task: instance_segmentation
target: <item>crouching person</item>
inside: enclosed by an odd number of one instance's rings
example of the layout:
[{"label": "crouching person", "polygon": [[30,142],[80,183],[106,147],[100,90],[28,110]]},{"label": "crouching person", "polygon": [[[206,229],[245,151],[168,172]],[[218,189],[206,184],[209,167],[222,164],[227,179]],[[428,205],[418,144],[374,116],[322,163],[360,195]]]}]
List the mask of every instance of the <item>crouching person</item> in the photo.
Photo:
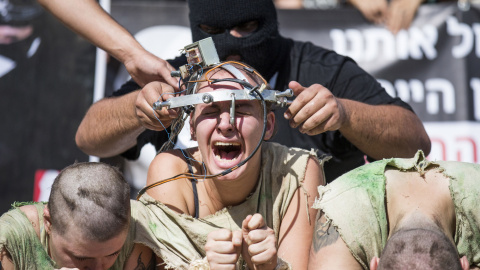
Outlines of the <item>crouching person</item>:
[{"label": "crouching person", "polygon": [[129,185],[117,169],[102,163],[77,163],[62,170],[53,183],[48,203],[15,203],[14,208],[1,216],[0,221],[0,259],[2,267],[7,270],[12,269],[46,269],[61,268],[90,269],[155,269],[155,258],[152,254],[151,250],[141,245],[133,243],[134,227],[130,214],[130,194]]},{"label": "crouching person", "polygon": [[414,158],[406,159],[399,158],[385,159],[362,166],[343,175],[325,187],[319,187],[319,198],[313,206],[320,210],[316,225],[312,247],[310,251],[309,269],[388,270],[404,269],[439,270],[457,270],[480,269],[480,210],[478,202],[480,187],[478,180],[480,173],[480,165],[471,163],[451,161],[428,161],[420,150]]}]

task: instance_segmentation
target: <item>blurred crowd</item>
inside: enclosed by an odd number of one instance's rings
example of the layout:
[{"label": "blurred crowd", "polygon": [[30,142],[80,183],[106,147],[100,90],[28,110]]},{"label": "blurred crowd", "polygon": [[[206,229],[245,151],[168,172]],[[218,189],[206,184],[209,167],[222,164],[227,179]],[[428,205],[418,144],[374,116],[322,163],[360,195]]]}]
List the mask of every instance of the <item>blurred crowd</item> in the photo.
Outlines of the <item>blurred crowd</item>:
[{"label": "blurred crowd", "polygon": [[[276,7],[280,9],[329,9],[344,6],[351,6],[358,9],[368,21],[376,24],[383,25],[393,33],[395,34],[402,29],[408,29],[413,20],[420,5],[426,3],[450,2],[455,0],[394,0],[390,1],[386,0],[274,0]],[[458,1],[461,2],[469,2],[467,1]]]}]

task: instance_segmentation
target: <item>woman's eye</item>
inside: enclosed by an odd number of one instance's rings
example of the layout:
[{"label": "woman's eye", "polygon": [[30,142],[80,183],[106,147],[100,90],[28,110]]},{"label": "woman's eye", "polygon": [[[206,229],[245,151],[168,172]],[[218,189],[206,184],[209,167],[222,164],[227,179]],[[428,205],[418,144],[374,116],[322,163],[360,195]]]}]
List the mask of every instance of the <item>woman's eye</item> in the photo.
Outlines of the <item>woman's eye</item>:
[{"label": "woman's eye", "polygon": [[249,115],[251,114],[250,111],[246,110],[236,110],[236,114],[243,115]]},{"label": "woman's eye", "polygon": [[239,104],[235,106],[235,111],[237,114],[244,115],[251,115],[251,107],[247,105],[243,104]]},{"label": "woman's eye", "polygon": [[204,115],[208,116],[216,114],[217,111],[215,110],[203,110],[202,113],[202,115]]},{"label": "woman's eye", "polygon": [[241,115],[245,115],[246,113],[246,112],[238,110],[237,109],[236,113]]}]

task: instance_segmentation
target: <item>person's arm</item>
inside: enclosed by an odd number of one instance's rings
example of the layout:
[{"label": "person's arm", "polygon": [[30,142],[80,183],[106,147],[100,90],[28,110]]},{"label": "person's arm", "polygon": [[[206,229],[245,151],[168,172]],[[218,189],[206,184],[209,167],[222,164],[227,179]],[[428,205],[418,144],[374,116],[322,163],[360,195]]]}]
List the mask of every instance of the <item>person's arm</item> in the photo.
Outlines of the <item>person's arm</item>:
[{"label": "person's arm", "polygon": [[388,4],[387,0],[348,0],[348,2],[358,9],[366,19],[373,23],[380,24],[384,22]]},{"label": "person's arm", "polygon": [[394,34],[398,33],[402,29],[408,29],[416,14],[417,10],[421,4],[425,0],[394,0],[389,3],[388,10],[386,14],[386,27]]},{"label": "person's arm", "polygon": [[427,156],[430,152],[431,148],[430,140],[419,118],[413,112],[399,106],[393,105],[377,105],[375,106],[349,100],[340,100],[347,111],[347,119],[339,130],[346,138],[363,152],[375,159],[398,157],[408,158],[413,156],[421,148]]},{"label": "person's arm", "polygon": [[297,96],[286,112],[291,126],[309,135],[315,135],[327,131],[339,130],[347,139],[364,153],[375,159],[398,157],[411,157],[421,148],[427,156],[429,154],[431,146],[430,140],[420,120],[413,112],[396,105],[370,105],[356,101],[345,99],[337,98],[326,88],[319,84],[315,84],[307,88],[296,82],[291,82],[289,86]]},{"label": "person's arm", "polygon": [[140,133],[145,130],[136,116],[134,103],[137,97],[138,91],[137,91],[118,97],[105,98],[95,103],[90,107],[78,128],[76,135],[76,143],[79,148],[87,154],[102,157],[109,157],[117,155],[124,152],[136,144],[136,139]]},{"label": "person's arm", "polygon": [[313,158],[309,158],[306,169],[305,176],[303,183],[303,187],[298,188],[289,205],[286,213],[281,223],[278,244],[278,257],[289,263],[293,269],[307,269],[308,255],[312,241],[315,219],[317,210],[311,207],[318,196],[318,191],[317,186],[325,184],[322,169],[318,162]]},{"label": "person's arm", "polygon": [[173,88],[169,85],[158,82],[151,82],[141,89],[121,96],[105,98],[93,104],[87,112],[78,128],[76,135],[76,143],[79,148],[87,154],[102,157],[109,157],[117,155],[124,152],[137,144],[137,138],[146,128],[154,130],[160,131],[169,126],[172,118],[177,116],[176,111],[164,109],[161,111],[156,111],[156,118],[151,105],[156,101],[169,99],[170,95],[164,95],[161,98],[163,92],[173,92]]},{"label": "person's arm", "polygon": [[172,66],[165,61],[146,51],[135,39],[128,31],[119,24],[94,0],[37,0],[41,5],[55,16],[68,27],[78,34],[84,37],[96,46],[101,48],[124,64],[127,70],[135,81],[141,86],[155,80],[163,81],[177,88],[178,80],[170,76],[170,71],[174,70]]},{"label": "person's arm", "polygon": [[140,244],[135,244],[133,250],[131,254],[128,258],[124,266],[124,270],[141,269],[150,270],[161,269],[157,267],[156,257],[150,248]]},{"label": "person's arm", "polygon": [[319,212],[316,221],[314,234],[309,256],[308,269],[323,270],[337,269],[356,270],[362,270],[361,266],[353,256],[345,243],[341,238],[338,232],[331,223],[328,222],[322,212]]}]

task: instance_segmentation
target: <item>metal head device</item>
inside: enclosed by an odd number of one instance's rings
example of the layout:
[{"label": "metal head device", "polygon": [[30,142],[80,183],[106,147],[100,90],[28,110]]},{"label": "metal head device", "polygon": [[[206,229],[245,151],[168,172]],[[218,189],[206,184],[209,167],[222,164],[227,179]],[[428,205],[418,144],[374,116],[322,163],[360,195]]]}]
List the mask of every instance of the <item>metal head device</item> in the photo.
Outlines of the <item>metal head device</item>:
[{"label": "metal head device", "polygon": [[[291,103],[287,98],[293,96],[293,90],[289,89],[285,91],[268,90],[268,84],[262,76],[253,68],[245,64],[233,61],[225,62],[220,62],[211,37],[194,43],[187,46],[183,49],[187,57],[187,64],[172,72],[172,76],[179,77],[183,84],[178,88],[186,90],[176,94],[178,95],[165,101],[160,99],[152,105],[153,110],[157,110],[177,108],[182,112],[177,119],[173,120],[170,127],[172,136],[169,136],[169,141],[162,145],[160,152],[168,149],[173,146],[173,141],[172,137],[179,133],[188,114],[195,105],[205,103],[207,104],[215,102],[231,102],[230,109],[230,125],[235,126],[235,105],[236,101],[245,100],[257,100],[262,104],[263,116],[263,128],[261,136],[256,146],[250,155],[236,165],[219,173],[212,175],[198,175],[190,173],[182,173],[170,178],[158,181],[145,187],[140,190],[137,199],[148,190],[167,182],[185,178],[189,179],[212,178],[225,175],[237,169],[245,164],[255,155],[260,147],[266,134],[267,126],[267,108],[266,101],[281,106],[285,106]],[[213,84],[227,81],[240,84],[242,89],[217,89],[214,91],[203,93],[197,93],[197,88],[199,88],[201,82],[207,82]],[[221,78],[214,78],[219,68],[227,71],[229,76]]]},{"label": "metal head device", "polygon": [[[226,101],[231,101],[230,115],[232,124],[234,123],[235,111],[235,101],[244,100],[259,100],[258,94],[251,91],[256,88],[266,102],[272,103],[278,106],[286,106],[291,104],[287,97],[293,97],[293,90],[289,89],[284,91],[270,90],[266,89],[268,84],[254,69],[243,63],[233,61],[229,61],[220,63],[212,38],[207,38],[186,46],[183,50],[186,55],[188,64],[180,67],[178,71],[173,71],[171,76],[177,76],[187,83],[187,90],[185,95],[173,97],[163,102],[158,101],[153,104],[153,109],[156,110],[176,108],[190,108],[195,105],[203,103],[207,103]],[[208,81],[213,84],[222,81],[233,81],[242,85],[244,90],[237,90],[226,89],[207,93],[195,94],[197,82]],[[221,68],[226,70],[236,78],[215,79],[211,80],[207,78],[209,72],[217,68]],[[261,82],[256,86],[251,85],[243,73],[248,73],[261,78]],[[202,75],[205,79],[201,79]]]},{"label": "metal head device", "polygon": [[[224,89],[226,90],[221,90],[207,93],[193,94],[171,98],[163,102],[155,102],[152,107],[156,110],[160,110],[163,108],[177,108],[181,107],[192,106],[203,103],[208,104],[214,102],[231,101],[231,117],[234,117],[235,101],[240,100],[258,100],[258,97],[253,93],[252,89],[236,90]],[[287,98],[293,96],[293,92],[290,88],[282,92],[274,90],[266,90],[258,89],[266,102],[271,102],[281,106],[285,106],[291,103]]]}]

